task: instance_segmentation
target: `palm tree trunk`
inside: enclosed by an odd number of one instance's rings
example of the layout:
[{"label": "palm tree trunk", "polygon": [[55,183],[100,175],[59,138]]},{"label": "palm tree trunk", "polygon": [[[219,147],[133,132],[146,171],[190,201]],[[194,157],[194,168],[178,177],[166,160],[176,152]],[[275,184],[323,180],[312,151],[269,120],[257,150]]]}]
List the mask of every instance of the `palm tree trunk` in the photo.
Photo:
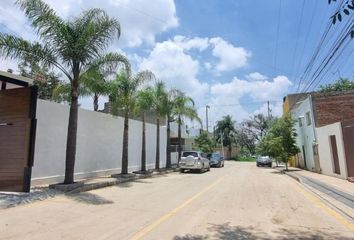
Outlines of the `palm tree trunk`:
[{"label": "palm tree trunk", "polygon": [[79,74],[75,74],[72,82],[71,99],[68,127],[67,138],[66,151],[65,174],[64,184],[70,184],[74,183],[74,173],[76,153],[77,134],[78,118],[78,90]]},{"label": "palm tree trunk", "polygon": [[145,112],[143,112],[142,115],[142,147],[141,164],[141,171],[144,172],[146,171],[146,129],[145,116]]},{"label": "palm tree trunk", "polygon": [[124,123],[123,141],[123,146],[122,159],[122,163],[121,174],[127,174],[128,172],[128,139],[129,125],[129,121],[128,114],[127,110],[125,110]]},{"label": "palm tree trunk", "polygon": [[94,107],[94,111],[98,111],[98,96],[95,92],[94,97],[94,99],[93,103]]},{"label": "palm tree trunk", "polygon": [[180,160],[181,159],[182,145],[181,130],[181,117],[179,114],[178,119],[178,164]]},{"label": "palm tree trunk", "polygon": [[155,169],[158,170],[159,170],[160,166],[160,120],[158,117],[156,120],[156,156]]},{"label": "palm tree trunk", "polygon": [[171,151],[170,144],[170,121],[168,117],[167,122],[167,136],[166,153],[166,168],[171,168],[171,153],[170,149]]},{"label": "palm tree trunk", "polygon": [[231,142],[228,147],[228,159],[232,159],[231,158],[232,147]]}]

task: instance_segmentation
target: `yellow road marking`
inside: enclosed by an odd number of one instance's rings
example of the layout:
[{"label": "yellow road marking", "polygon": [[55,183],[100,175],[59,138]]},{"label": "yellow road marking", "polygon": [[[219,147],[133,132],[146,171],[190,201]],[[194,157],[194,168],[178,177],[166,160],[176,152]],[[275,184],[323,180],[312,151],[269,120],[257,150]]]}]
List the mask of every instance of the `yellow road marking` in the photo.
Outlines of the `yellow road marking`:
[{"label": "yellow road marking", "polygon": [[167,220],[176,214],[185,207],[192,202],[223,180],[227,175],[224,175],[207,187],[205,188],[201,191],[194,195],[183,203],[169,212],[164,215],[157,220],[140,231],[134,235],[131,239],[134,240],[138,240],[145,236],[154,229]]},{"label": "yellow road marking", "polygon": [[303,189],[302,189],[298,186],[296,186],[297,191],[301,193],[309,200],[323,210],[329,215],[333,217],[343,225],[353,232],[354,232],[354,225],[352,224],[346,219],[338,213],[329,207],[321,201],[318,197],[307,191]]}]

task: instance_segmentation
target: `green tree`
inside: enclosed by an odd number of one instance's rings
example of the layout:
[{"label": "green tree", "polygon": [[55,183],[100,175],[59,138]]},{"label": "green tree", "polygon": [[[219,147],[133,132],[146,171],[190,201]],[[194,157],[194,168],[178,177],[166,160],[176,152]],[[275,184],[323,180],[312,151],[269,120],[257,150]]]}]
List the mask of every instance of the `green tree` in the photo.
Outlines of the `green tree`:
[{"label": "green tree", "polygon": [[222,120],[217,121],[216,127],[215,129],[216,141],[221,142],[222,142],[223,146],[228,147],[228,154],[227,158],[231,158],[232,145],[235,141],[235,137],[236,133],[235,124],[236,122],[231,119],[233,118],[229,115],[222,117]]},{"label": "green tree", "polygon": [[194,102],[192,98],[187,96],[186,94],[180,91],[175,92],[177,93],[176,97],[174,101],[174,113],[178,126],[178,159],[182,158],[181,157],[182,147],[181,126],[183,123],[183,118],[187,118],[191,120],[196,120],[200,122],[202,122],[201,121],[194,106],[195,106]]},{"label": "green tree", "polygon": [[320,89],[319,91],[323,93],[327,93],[341,91],[345,91],[354,90],[354,81],[346,78],[340,78],[335,82],[330,84],[322,85],[321,84]]},{"label": "green tree", "polygon": [[111,84],[110,88],[111,90],[110,99],[112,106],[112,113],[116,115],[120,112],[123,114],[124,119],[123,142],[122,163],[121,174],[128,174],[128,144],[129,122],[129,117],[134,115],[134,111],[137,107],[138,93],[139,87],[141,87],[143,83],[154,78],[153,74],[149,71],[143,71],[139,72],[135,75],[133,75],[124,71],[117,74],[116,79],[109,84]]},{"label": "green tree", "polygon": [[[53,97],[54,90],[58,85],[60,82],[59,77],[61,76],[53,71],[49,71],[51,70],[47,67],[41,67],[36,63],[30,60],[23,60],[18,66],[21,75],[29,78],[34,79],[34,83],[38,88],[38,98],[46,100],[51,100]],[[61,102],[61,99],[57,99],[58,102]]]},{"label": "green tree", "polygon": [[299,152],[299,149],[296,144],[296,132],[294,128],[295,120],[288,116],[279,119],[274,122],[271,127],[269,131],[259,144],[258,149],[259,153],[263,155],[267,155],[277,160],[278,161],[283,161],[286,165],[286,170],[288,170],[288,162],[290,158]]},{"label": "green tree", "polygon": [[200,150],[205,153],[209,153],[208,154],[213,152],[213,148],[214,144],[212,140],[209,136],[207,132],[203,132],[198,136],[197,136],[194,140],[197,145],[199,149]]},{"label": "green tree", "polygon": [[78,16],[67,20],[60,18],[52,8],[42,0],[20,0],[16,2],[24,12],[28,19],[39,36],[41,42],[30,42],[22,38],[3,33],[0,33],[0,55],[5,58],[10,59],[32,59],[43,67],[55,67],[65,75],[71,84],[70,103],[70,109],[67,136],[65,174],[64,184],[70,184],[74,182],[74,169],[76,154],[76,145],[78,121],[78,104],[80,81],[81,75],[94,68],[103,68],[112,70],[123,64],[129,72],[130,66],[128,61],[124,56],[114,53],[104,54],[110,41],[115,37],[120,37],[120,25],[117,20],[109,17],[106,12],[100,9],[90,9],[83,12]]}]

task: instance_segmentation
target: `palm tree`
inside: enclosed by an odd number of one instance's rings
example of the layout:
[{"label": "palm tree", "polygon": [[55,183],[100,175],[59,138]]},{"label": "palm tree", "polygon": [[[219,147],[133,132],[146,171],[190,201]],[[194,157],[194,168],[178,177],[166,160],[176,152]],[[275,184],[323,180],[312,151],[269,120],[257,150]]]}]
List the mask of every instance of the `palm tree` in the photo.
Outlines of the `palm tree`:
[{"label": "palm tree", "polygon": [[217,122],[215,131],[216,133],[216,139],[217,141],[221,141],[223,146],[227,146],[228,148],[228,154],[227,158],[231,157],[232,144],[235,140],[234,137],[236,133],[235,125],[235,121],[233,121],[231,116],[227,115],[222,118],[223,119]]},{"label": "palm tree", "polygon": [[142,143],[141,164],[141,172],[144,173],[147,171],[146,166],[146,127],[145,118],[146,112],[151,110],[153,106],[153,89],[150,87],[147,88],[138,92],[137,96],[136,107],[135,111],[141,114],[142,120]]},{"label": "palm tree", "polygon": [[41,42],[31,42],[22,38],[3,33],[0,33],[0,55],[5,58],[23,60],[27,58],[32,59],[45,67],[56,68],[64,74],[68,79],[71,85],[70,102],[70,109],[68,127],[66,150],[66,163],[64,184],[70,184],[74,182],[74,170],[76,154],[76,145],[78,121],[78,102],[80,82],[81,76],[86,72],[96,68],[102,68],[113,70],[123,63],[129,73],[130,67],[128,60],[120,54],[112,53],[104,54],[110,41],[115,37],[120,37],[120,25],[117,20],[109,17],[106,12],[100,9],[90,9],[83,12],[78,16],[69,20],[64,20],[58,16],[54,10],[42,0],[18,0],[17,3],[24,12],[39,36]]},{"label": "palm tree", "polygon": [[177,95],[176,97],[174,107],[175,105],[174,113],[177,117],[178,129],[178,161],[179,161],[181,157],[182,148],[181,127],[182,123],[183,125],[183,118],[188,118],[191,120],[198,120],[200,123],[201,121],[194,106],[194,102],[192,98],[185,95],[186,94],[180,91],[177,91]]},{"label": "palm tree", "polygon": [[152,110],[155,112],[156,116],[156,154],[155,165],[155,169],[158,170],[160,169],[160,121],[162,117],[165,117],[165,102],[167,94],[167,91],[163,82],[162,81],[158,81],[152,90],[152,98],[153,102],[152,103]]},{"label": "palm tree", "polygon": [[[109,85],[105,78],[105,74],[101,73],[98,69],[87,72],[81,76],[80,81],[80,85],[78,91],[81,97],[92,97],[93,101],[93,107],[94,111],[98,111],[98,102],[100,96],[105,96],[109,95]],[[61,83],[54,89],[53,94],[53,100],[58,101],[62,100],[70,102],[71,83]]]},{"label": "palm tree", "polygon": [[136,108],[138,95],[137,93],[139,89],[146,80],[150,80],[155,77],[153,75],[150,71],[142,71],[133,76],[132,74],[126,72],[122,72],[117,75],[115,80],[111,82],[111,86],[110,87],[111,91],[110,100],[112,103],[112,114],[118,114],[118,112],[122,112],[124,117],[123,146],[121,174],[128,174],[128,143],[129,121],[129,116],[133,115]]}]

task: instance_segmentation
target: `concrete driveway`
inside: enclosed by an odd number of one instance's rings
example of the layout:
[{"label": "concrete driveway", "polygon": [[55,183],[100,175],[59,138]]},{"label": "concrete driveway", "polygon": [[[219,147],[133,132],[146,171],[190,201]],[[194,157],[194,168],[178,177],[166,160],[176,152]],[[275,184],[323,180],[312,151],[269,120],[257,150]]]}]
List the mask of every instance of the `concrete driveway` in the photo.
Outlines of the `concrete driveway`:
[{"label": "concrete driveway", "polygon": [[297,182],[288,176],[281,174],[276,170],[267,168],[257,168],[254,163],[247,163],[225,162],[225,168],[212,168],[210,172],[202,174],[176,173],[157,178],[147,179],[121,185],[70,196],[60,196],[40,202],[8,209],[0,210],[0,239],[135,239],[173,239],[177,240],[218,239],[354,239],[354,225],[348,220],[331,209],[311,193],[306,190]]}]

